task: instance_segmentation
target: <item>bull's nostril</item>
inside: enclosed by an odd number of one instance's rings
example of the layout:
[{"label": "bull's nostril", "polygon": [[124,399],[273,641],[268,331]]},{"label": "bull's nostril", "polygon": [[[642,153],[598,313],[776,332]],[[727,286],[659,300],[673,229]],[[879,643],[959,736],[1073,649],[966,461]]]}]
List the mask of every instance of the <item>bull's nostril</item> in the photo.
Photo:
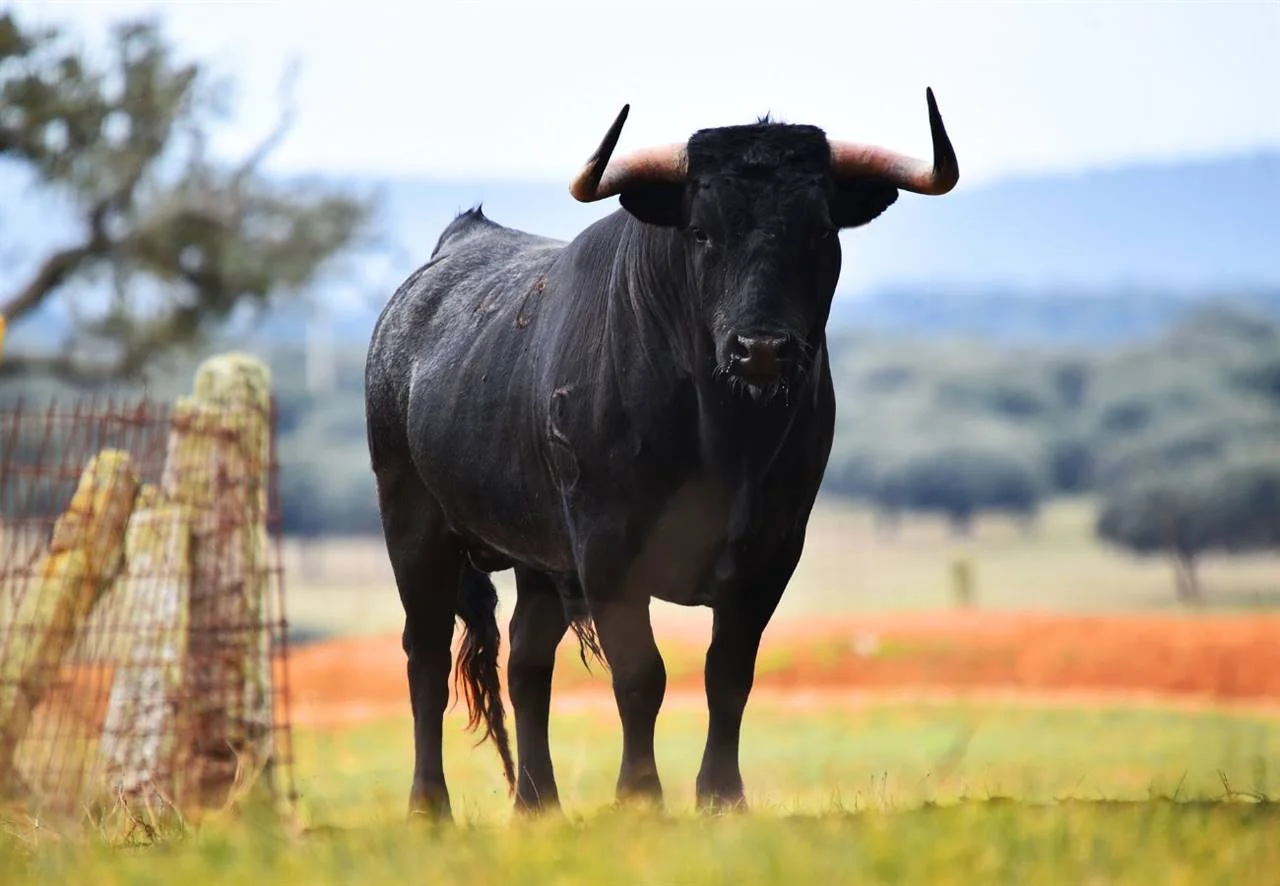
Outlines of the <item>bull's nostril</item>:
[{"label": "bull's nostril", "polygon": [[790,336],[771,340],[770,339],[776,359],[781,362],[786,362],[791,358],[793,346]]},{"label": "bull's nostril", "polygon": [[730,345],[730,358],[739,374],[760,378],[777,376],[781,371],[789,343],[789,337],[763,337],[735,336]]}]

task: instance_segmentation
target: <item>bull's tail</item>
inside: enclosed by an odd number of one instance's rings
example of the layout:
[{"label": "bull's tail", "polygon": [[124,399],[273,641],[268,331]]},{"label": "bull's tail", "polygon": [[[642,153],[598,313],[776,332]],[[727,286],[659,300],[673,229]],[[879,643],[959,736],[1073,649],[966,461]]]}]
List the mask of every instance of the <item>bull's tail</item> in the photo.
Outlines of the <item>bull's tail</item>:
[{"label": "bull's tail", "polygon": [[469,712],[468,731],[474,731],[483,723],[485,731],[479,742],[492,739],[498,751],[510,793],[515,791],[515,775],[502,698],[498,663],[500,636],[496,615],[497,592],[489,576],[468,565],[463,570],[458,593],[457,612],[464,625],[464,636],[458,655],[454,677],[455,692],[466,698]]}]

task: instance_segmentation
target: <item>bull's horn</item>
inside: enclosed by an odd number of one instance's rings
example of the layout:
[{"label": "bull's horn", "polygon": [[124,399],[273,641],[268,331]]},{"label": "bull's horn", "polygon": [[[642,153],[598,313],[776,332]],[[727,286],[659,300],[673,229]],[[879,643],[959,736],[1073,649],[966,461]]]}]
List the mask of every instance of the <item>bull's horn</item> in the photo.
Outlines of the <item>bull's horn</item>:
[{"label": "bull's horn", "polygon": [[596,151],[570,185],[570,193],[579,202],[593,202],[616,195],[628,186],[644,182],[677,182],[684,179],[687,171],[687,160],[684,142],[638,150],[612,161],[611,156],[629,112],[629,105],[624,105]]},{"label": "bull's horn", "polygon": [[953,189],[959,178],[958,162],[952,145],[946,132],[931,88],[927,88],[926,93],[933,147],[933,164],[880,147],[844,141],[830,141],[833,171],[837,178],[845,176],[876,176],[884,178],[904,190],[927,195],[942,195]]}]

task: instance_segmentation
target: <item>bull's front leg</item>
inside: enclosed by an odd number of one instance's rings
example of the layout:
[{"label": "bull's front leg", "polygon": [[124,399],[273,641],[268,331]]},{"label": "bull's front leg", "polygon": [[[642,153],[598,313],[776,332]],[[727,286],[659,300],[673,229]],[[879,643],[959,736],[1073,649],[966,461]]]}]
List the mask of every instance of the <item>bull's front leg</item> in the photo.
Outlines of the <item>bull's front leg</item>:
[{"label": "bull's front leg", "polygon": [[763,633],[798,562],[803,536],[790,540],[761,568],[736,581],[731,579],[717,596],[714,606],[712,637],[706,658],[704,675],[708,710],[708,728],[704,752],[696,783],[697,806],[700,810],[746,809],[743,780],[740,772],[739,757],[741,723],[753,683],[757,654]]},{"label": "bull's front leg", "polygon": [[617,801],[642,800],[662,806],[663,796],[654,750],[656,720],[664,698],[666,683],[665,667],[655,640],[650,618],[648,597],[641,599],[608,600],[592,603],[592,613],[602,650],[611,670],[613,687],[623,732],[622,757],[616,789]]}]

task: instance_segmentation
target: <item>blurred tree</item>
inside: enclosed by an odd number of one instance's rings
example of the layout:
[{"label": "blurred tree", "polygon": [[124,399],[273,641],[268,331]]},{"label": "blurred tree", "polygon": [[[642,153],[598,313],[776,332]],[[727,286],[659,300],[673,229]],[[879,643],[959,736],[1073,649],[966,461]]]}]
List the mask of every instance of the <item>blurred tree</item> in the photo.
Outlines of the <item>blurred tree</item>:
[{"label": "blurred tree", "polygon": [[[30,172],[42,194],[71,203],[81,220],[78,241],[50,250],[28,278],[0,290],[0,312],[12,328],[56,297],[74,319],[60,353],[15,352],[13,341],[0,369],[2,375],[48,375],[75,382],[137,378],[152,359],[198,342],[241,310],[265,308],[276,296],[304,289],[333,258],[358,242],[371,208],[361,200],[310,184],[291,186],[266,180],[259,167],[285,135],[291,116],[286,107],[273,133],[235,165],[217,162],[206,150],[213,124],[226,113],[227,83],[215,80],[201,64],[179,60],[156,23],[142,20],[118,24],[111,30],[110,49],[102,63],[57,27],[25,27],[12,12],[0,12],[0,158]],[[104,298],[88,295],[98,287]]]},{"label": "blurred tree", "polygon": [[1041,495],[1040,483],[1035,471],[1025,460],[1004,451],[966,443],[958,443],[910,454],[886,465],[877,478],[871,497],[881,514],[882,525],[890,529],[901,512],[931,512],[945,514],[957,535],[968,535],[974,517],[982,511],[1001,511],[1015,514],[1028,528],[1036,516]]},{"label": "blurred tree", "polygon": [[1096,533],[1104,540],[1142,554],[1166,553],[1174,559],[1176,595],[1185,602],[1198,602],[1203,598],[1196,571],[1197,557],[1211,550],[1230,552],[1280,548],[1280,455],[1268,448],[1253,452],[1201,463],[1189,470],[1164,469],[1147,472],[1115,487],[1102,501],[1096,523]]},{"label": "blurred tree", "polygon": [[1071,494],[1077,494],[1091,489],[1094,482],[1094,454],[1092,445],[1079,434],[1045,432],[1045,458],[1050,487],[1053,491]]}]

